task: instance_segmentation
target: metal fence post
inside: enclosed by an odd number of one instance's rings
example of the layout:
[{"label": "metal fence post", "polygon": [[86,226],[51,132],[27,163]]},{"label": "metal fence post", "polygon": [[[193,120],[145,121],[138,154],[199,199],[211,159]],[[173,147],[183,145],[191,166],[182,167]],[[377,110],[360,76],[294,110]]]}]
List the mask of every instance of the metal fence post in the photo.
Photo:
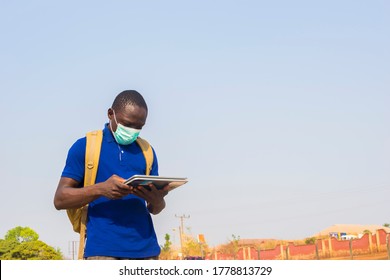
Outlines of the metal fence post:
[{"label": "metal fence post", "polygon": [[289,260],[289,245],[287,245],[286,248],[286,260]]},{"label": "metal fence post", "polygon": [[353,252],[352,243],[352,239],[350,239],[349,242],[349,247],[351,260],[353,260]]}]

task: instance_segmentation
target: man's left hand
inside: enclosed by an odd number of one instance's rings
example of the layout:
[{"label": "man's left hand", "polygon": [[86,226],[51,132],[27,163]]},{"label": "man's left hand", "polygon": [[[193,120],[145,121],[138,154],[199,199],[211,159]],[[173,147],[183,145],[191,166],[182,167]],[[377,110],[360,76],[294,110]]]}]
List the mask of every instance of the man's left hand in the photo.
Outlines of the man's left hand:
[{"label": "man's left hand", "polygon": [[147,206],[149,210],[149,212],[153,214],[157,214],[161,212],[165,207],[165,202],[164,198],[168,193],[167,186],[162,189],[159,190],[152,184],[147,185],[149,186],[150,190],[144,187],[140,186],[135,187],[133,191],[133,193],[137,196],[146,200],[147,202]]}]

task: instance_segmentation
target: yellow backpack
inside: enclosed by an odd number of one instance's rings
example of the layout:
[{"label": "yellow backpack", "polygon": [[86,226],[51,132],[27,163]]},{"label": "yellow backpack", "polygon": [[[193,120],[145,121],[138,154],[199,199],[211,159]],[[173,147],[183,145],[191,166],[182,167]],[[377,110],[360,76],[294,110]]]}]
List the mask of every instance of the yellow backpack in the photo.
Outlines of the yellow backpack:
[{"label": "yellow backpack", "polygon": [[[101,146],[103,135],[103,130],[97,130],[86,133],[86,144],[85,165],[84,184],[84,188],[95,184],[99,161],[100,155]],[[74,231],[80,233],[80,239],[78,256],[79,260],[83,258],[84,247],[85,243],[87,215],[88,205],[75,209],[67,209],[67,214],[72,225]],[[153,162],[153,153],[152,149],[150,145],[147,141],[143,139],[138,137],[136,141],[140,147],[142,151],[145,158],[146,164],[146,175],[150,174]]]}]

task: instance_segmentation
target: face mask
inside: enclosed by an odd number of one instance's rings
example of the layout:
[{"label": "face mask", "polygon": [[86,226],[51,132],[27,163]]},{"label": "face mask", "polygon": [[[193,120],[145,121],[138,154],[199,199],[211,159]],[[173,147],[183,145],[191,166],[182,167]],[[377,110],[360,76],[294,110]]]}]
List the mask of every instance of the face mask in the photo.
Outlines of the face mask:
[{"label": "face mask", "polygon": [[[114,118],[117,125],[117,128],[115,132],[113,132],[114,137],[117,143],[121,145],[129,145],[132,143],[137,139],[139,135],[141,130],[137,129],[130,128],[118,123],[116,119],[115,112],[114,110]],[[112,132],[112,126],[110,121],[111,130]]]}]

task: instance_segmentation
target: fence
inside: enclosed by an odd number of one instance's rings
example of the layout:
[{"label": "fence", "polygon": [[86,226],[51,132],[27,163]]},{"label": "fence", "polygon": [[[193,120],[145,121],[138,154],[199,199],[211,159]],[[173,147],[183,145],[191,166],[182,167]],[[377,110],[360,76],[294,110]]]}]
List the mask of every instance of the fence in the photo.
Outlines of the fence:
[{"label": "fence", "polygon": [[388,233],[382,229],[377,230],[375,236],[370,233],[364,234],[361,238],[348,240],[339,240],[333,237],[326,239],[320,239],[316,240],[315,244],[301,245],[295,245],[294,243],[290,243],[287,245],[278,245],[272,249],[262,249],[258,246],[252,245],[243,246],[239,248],[235,255],[216,251],[206,257],[207,259],[216,260],[227,260],[231,259],[248,260],[255,260],[259,259],[264,260],[293,260],[341,258],[346,258],[353,259],[358,256],[382,253],[387,252],[387,257],[390,261],[390,233]]}]

